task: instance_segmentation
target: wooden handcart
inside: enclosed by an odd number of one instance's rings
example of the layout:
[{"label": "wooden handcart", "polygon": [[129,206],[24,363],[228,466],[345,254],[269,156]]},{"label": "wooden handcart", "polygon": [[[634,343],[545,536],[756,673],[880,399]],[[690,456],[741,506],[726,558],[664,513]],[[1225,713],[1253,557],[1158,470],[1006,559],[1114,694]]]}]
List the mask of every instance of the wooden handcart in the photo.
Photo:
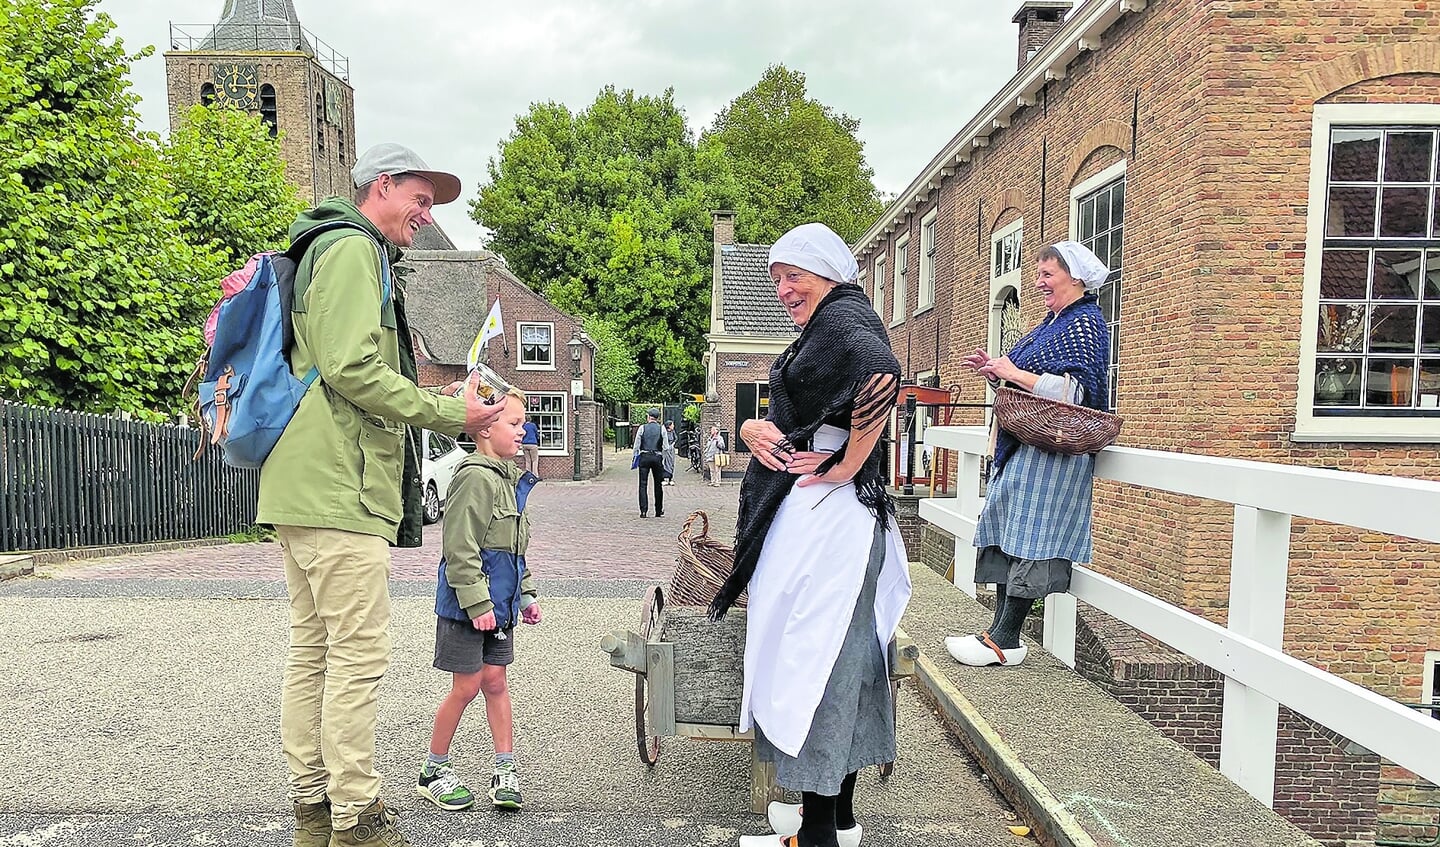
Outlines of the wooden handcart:
[{"label": "wooden handcart", "polygon": [[[609,655],[610,665],[635,673],[635,717],[637,748],[642,761],[652,769],[658,760],[662,738],[672,735],[701,740],[754,742],[752,732],[737,729],[742,691],[746,621],[743,598],[721,621],[711,622],[704,609],[733,565],[733,550],[710,537],[708,515],[700,510],[689,516],[679,536],[680,552],[675,579],[668,588],[655,584],[644,593],[638,630],[617,630],[602,639],[601,650]],[[759,761],[751,748],[751,810],[763,813],[770,801],[784,799],[784,790],[775,784],[773,765]],[[901,679],[912,674],[919,649],[901,631],[888,647],[893,696]],[[891,763],[881,766],[881,779],[887,778],[895,765]],[[701,522],[700,532],[694,533],[695,522]]]}]

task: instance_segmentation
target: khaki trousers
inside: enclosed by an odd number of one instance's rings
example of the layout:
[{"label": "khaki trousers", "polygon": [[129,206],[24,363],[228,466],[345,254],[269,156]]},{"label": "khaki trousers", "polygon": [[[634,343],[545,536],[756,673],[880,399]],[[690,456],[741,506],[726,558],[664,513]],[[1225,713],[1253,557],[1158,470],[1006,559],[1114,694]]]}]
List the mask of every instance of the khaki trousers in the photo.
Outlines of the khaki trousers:
[{"label": "khaki trousers", "polygon": [[385,538],[335,529],[276,526],[283,552],[290,607],[290,635],[282,698],[281,735],[289,770],[289,794],[293,802],[314,803],[329,798],[334,829],[353,828],[360,812],[380,794],[381,778],[374,765],[378,686],[388,666],[391,651],[389,582],[390,552]]},{"label": "khaki trousers", "polygon": [[531,473],[538,476],[539,467],[538,463],[539,459],[539,446],[532,444],[526,444],[522,446],[525,469]]}]

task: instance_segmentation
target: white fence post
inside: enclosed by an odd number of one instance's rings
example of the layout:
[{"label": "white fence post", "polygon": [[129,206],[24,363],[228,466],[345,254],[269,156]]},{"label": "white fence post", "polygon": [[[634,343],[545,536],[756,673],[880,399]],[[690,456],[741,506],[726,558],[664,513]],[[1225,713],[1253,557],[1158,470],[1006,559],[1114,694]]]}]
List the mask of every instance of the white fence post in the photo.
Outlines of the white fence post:
[{"label": "white fence post", "polygon": [[1076,638],[1078,620],[1077,601],[1073,594],[1059,593],[1046,596],[1044,603],[1044,618],[1043,645],[1045,649],[1073,669],[1076,664]]},{"label": "white fence post", "polygon": [[[957,479],[957,491],[961,516],[973,522],[978,519],[983,503],[979,495],[981,456],[970,452],[960,452]],[[971,539],[964,539],[957,537],[954,558],[954,584],[971,597],[976,597],[975,572],[977,555]]]},{"label": "white fence post", "polygon": [[[1236,504],[1234,517],[1228,622],[1231,631],[1282,651],[1291,525],[1291,515]],[[1225,681],[1221,745],[1221,772],[1267,806],[1273,805],[1279,703],[1228,677]]]}]

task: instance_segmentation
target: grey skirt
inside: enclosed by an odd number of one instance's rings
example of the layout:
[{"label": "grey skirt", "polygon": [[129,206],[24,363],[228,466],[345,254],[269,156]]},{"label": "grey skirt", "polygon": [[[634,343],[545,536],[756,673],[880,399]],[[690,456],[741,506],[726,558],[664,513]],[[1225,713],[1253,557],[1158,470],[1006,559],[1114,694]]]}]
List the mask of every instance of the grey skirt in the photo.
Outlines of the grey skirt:
[{"label": "grey skirt", "polygon": [[978,556],[974,581],[978,584],[1005,584],[1008,597],[1039,599],[1053,593],[1069,592],[1072,572],[1072,563],[1064,558],[1028,559],[1011,556],[998,546],[992,545],[981,549]]},{"label": "grey skirt", "polygon": [[893,762],[896,757],[894,711],[887,660],[877,640],[874,607],[879,575],[885,561],[885,538],[877,522],[864,581],[840,651],[814,715],[808,735],[797,756],[792,757],[770,744],[758,722],[755,726],[755,748],[758,759],[776,764],[776,782],[790,791],[807,791],[827,796],[837,795],[844,777],[867,766]]}]

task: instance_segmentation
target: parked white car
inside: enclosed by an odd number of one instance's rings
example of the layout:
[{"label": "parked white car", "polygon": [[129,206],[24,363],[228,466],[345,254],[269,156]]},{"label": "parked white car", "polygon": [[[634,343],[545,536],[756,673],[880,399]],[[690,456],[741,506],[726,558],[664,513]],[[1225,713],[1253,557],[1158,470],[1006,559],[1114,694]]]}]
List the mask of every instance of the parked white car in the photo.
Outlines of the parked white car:
[{"label": "parked white car", "polygon": [[459,466],[469,454],[452,437],[423,429],[421,451],[422,461],[423,519],[425,524],[432,524],[440,520],[452,480]]}]

